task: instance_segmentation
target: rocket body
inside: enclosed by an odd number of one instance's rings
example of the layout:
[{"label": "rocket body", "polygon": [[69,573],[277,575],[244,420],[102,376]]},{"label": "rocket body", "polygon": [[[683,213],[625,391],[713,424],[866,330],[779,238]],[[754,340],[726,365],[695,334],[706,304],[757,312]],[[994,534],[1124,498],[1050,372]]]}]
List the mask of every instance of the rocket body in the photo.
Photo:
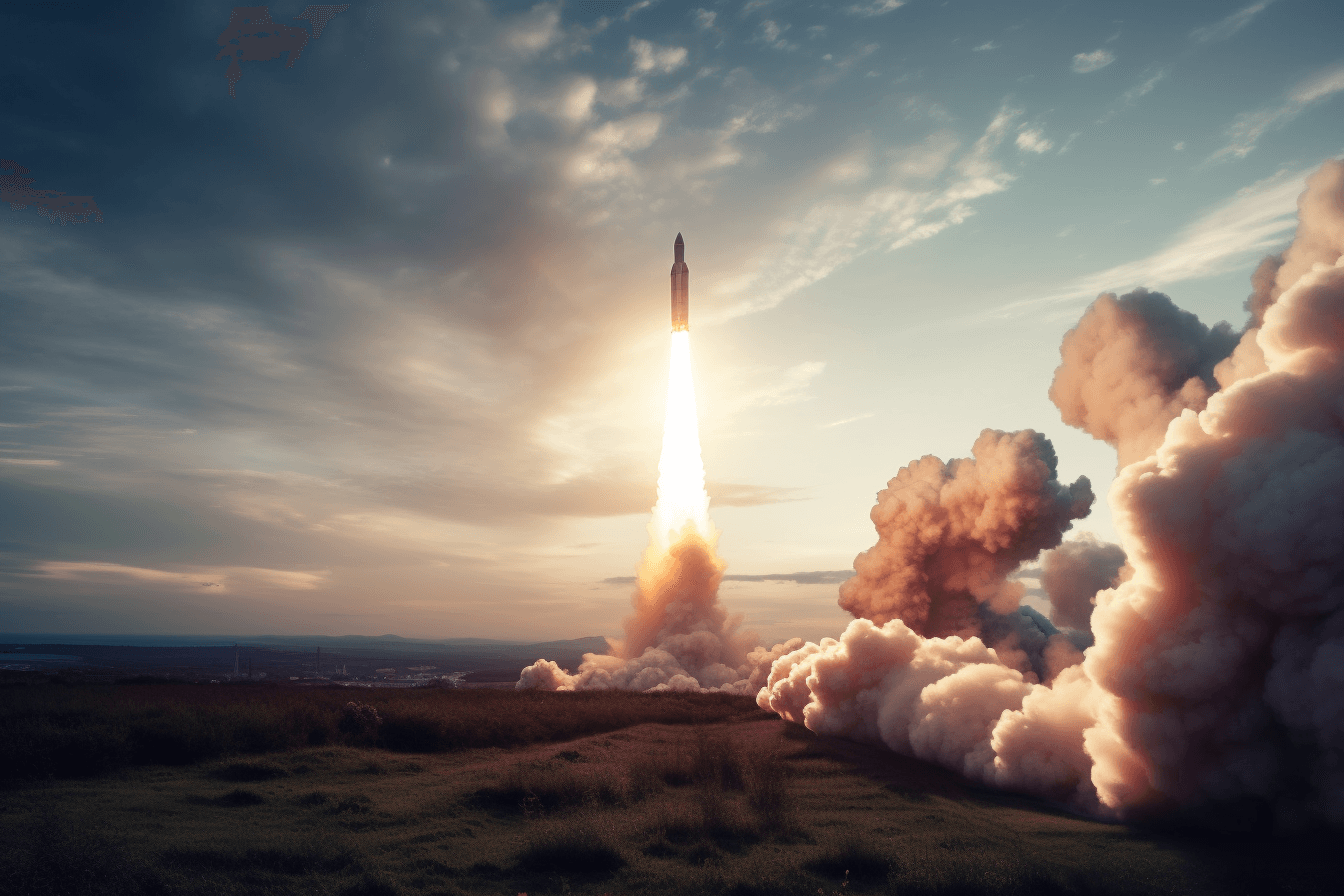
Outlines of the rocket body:
[{"label": "rocket body", "polygon": [[684,260],[684,242],[679,232],[674,243],[674,264],[671,270],[671,322],[673,331],[684,331],[689,329],[688,317],[689,307],[689,275],[688,268]]}]

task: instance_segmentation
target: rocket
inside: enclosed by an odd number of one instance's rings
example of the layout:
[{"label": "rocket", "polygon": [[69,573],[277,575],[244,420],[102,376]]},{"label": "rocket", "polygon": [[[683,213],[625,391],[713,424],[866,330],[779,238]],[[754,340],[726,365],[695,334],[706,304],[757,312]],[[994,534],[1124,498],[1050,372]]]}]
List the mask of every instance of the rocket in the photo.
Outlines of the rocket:
[{"label": "rocket", "polygon": [[684,244],[682,235],[678,232],[674,245],[674,264],[671,270],[671,322],[673,331],[685,331],[689,329],[688,319],[689,303],[689,271],[684,259]]}]

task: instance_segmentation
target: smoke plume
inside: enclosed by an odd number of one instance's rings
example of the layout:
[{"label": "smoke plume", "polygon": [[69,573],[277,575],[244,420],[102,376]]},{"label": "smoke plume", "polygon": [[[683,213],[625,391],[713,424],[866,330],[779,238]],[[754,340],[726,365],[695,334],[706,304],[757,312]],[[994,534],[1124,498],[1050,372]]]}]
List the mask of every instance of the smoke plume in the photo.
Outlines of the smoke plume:
[{"label": "smoke plume", "polygon": [[[1344,164],[1330,160],[1307,182],[1294,243],[1255,272],[1248,327],[1237,335],[1224,323],[1210,329],[1157,293],[1103,294],[1065,337],[1051,395],[1066,421],[1117,447],[1121,467],[1109,495],[1122,545],[1072,541],[1041,558],[1054,621],[1073,630],[1089,625],[1096,642],[1081,655],[1067,633],[1047,637],[1037,683],[993,622],[1014,617],[1006,571],[1059,542],[1064,529],[1091,503],[1053,480],[1054,459],[1036,434],[982,435],[974,462],[917,461],[892,480],[872,512],[879,543],[855,562],[859,575],[841,590],[841,605],[858,616],[839,638],[800,645],[775,661],[757,703],[810,728],[875,743],[947,766],[981,782],[1062,800],[1088,811],[1124,817],[1195,808],[1295,825],[1322,820],[1344,824],[1344,220]],[[1036,480],[1015,472],[1031,466],[1035,444]]]},{"label": "smoke plume", "polygon": [[633,600],[635,612],[624,621],[625,639],[609,642],[611,655],[586,654],[577,673],[569,674],[552,661],[542,660],[522,670],[517,687],[553,690],[612,689],[646,691],[671,690],[717,690],[741,694],[756,694],[772,662],[777,656],[758,648],[755,634],[738,631],[742,617],[730,615],[718,600],[718,589],[725,566],[712,545],[689,523],[683,533],[666,551],[652,544],[641,561]]},{"label": "smoke plume", "polygon": [[1007,581],[1008,574],[1044,549],[1057,545],[1072,521],[1088,514],[1094,496],[1085,476],[1066,487],[1056,479],[1057,459],[1048,439],[1030,430],[1012,433],[984,430],[971,450],[975,460],[959,459],[946,464],[931,455],[902,468],[880,493],[870,516],[878,532],[878,544],[855,559],[856,575],[841,586],[839,605],[853,615],[882,624],[897,617],[919,635],[978,634],[981,608],[1002,614],[1016,611],[1024,587]]},{"label": "smoke plume", "polygon": [[1057,626],[1078,631],[1090,631],[1090,620],[1095,604],[1095,595],[1102,590],[1113,588],[1132,574],[1132,569],[1127,567],[1125,551],[1117,545],[1100,542],[1093,535],[1086,534],[1065,542],[1059,547],[1042,555],[1041,585],[1051,603],[1050,621]]},{"label": "smoke plume", "polygon": [[1120,467],[1148,456],[1161,443],[1168,424],[1186,409],[1201,410],[1218,386],[1213,368],[1233,351],[1238,339],[1226,322],[1209,329],[1194,314],[1178,309],[1167,295],[1138,289],[1117,299],[1114,294],[1103,294],[1089,308],[1077,326],[1066,335],[1060,350],[1064,362],[1057,371],[1048,396],[1059,408],[1064,421],[1117,448]]}]

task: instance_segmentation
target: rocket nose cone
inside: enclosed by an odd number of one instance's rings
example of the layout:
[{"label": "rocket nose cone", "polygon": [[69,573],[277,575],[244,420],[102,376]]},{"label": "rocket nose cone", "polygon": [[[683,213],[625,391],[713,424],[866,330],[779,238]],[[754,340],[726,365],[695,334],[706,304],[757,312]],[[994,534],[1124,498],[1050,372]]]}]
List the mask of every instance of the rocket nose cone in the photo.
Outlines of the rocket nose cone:
[{"label": "rocket nose cone", "polygon": [[674,244],[679,245],[683,244],[683,238],[680,232],[677,235],[677,236]]}]

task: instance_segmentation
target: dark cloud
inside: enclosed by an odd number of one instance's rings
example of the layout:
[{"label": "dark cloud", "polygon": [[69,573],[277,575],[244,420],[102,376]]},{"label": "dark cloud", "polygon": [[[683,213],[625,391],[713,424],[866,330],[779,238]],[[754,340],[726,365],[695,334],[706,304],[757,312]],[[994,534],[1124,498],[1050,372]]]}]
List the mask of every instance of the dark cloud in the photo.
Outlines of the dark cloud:
[{"label": "dark cloud", "polygon": [[[808,585],[838,585],[852,577],[855,573],[851,570],[815,571],[788,573],[751,575],[739,574],[726,574],[722,576],[722,581],[761,582],[789,582]],[[627,576],[602,579],[603,584],[614,584],[623,585],[636,583],[636,578]]]}]

